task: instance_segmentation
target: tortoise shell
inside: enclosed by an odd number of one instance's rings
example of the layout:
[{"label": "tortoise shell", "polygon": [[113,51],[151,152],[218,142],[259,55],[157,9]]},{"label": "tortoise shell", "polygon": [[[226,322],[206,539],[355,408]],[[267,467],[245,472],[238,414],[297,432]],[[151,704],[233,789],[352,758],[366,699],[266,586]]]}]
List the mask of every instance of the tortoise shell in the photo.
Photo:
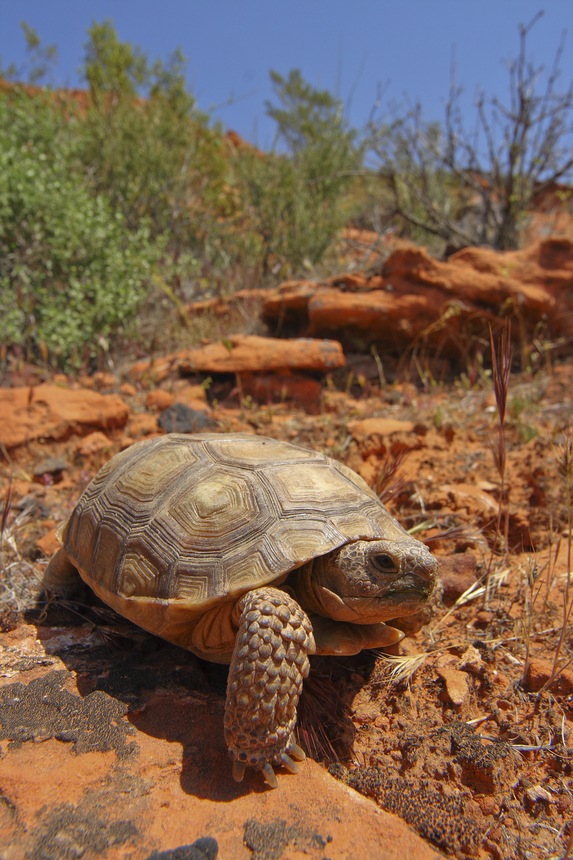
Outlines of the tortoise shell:
[{"label": "tortoise shell", "polygon": [[350,469],[321,453],[261,436],[236,434],[171,434],[134,444],[104,465],[81,496],[62,532],[63,549],[84,580],[105,602],[150,631],[163,635],[161,613],[155,613],[153,607],[169,604],[172,624],[174,608],[183,624],[221,601],[236,601],[243,593],[266,584],[282,582],[290,571],[345,544],[358,540],[410,538],[364,481]]}]

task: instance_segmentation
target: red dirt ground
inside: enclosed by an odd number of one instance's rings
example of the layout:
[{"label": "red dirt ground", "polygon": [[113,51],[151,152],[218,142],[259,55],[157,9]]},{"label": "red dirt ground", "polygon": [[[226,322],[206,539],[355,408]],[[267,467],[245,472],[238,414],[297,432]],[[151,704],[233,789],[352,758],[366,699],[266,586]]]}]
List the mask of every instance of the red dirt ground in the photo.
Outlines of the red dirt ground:
[{"label": "red dirt ground", "polygon": [[[433,622],[389,656],[365,654],[351,660],[317,659],[300,708],[301,742],[341,783],[310,762],[299,777],[281,776],[279,792],[266,792],[253,775],[239,788],[232,783],[222,737],[225,673],[134,628],[97,604],[32,608],[42,571],[55,545],[54,526],[68,514],[82,487],[109,456],[135,439],[156,432],[158,394],[108,377],[99,379],[103,391],[116,393],[130,409],[126,427],[54,440],[39,438],[11,450],[0,466],[0,485],[5,507],[2,548],[0,723],[0,840],[4,857],[148,857],[152,850],[180,845],[207,834],[218,839],[221,857],[438,857],[518,858],[563,857],[573,833],[572,764],[573,677],[571,627],[563,619],[573,600],[566,586],[571,553],[572,412],[573,361],[510,380],[505,437],[507,460],[504,497],[494,459],[498,419],[490,381],[423,388],[397,383],[355,399],[331,387],[324,392],[321,411],[313,416],[286,405],[220,404],[208,411],[219,429],[262,433],[314,447],[344,461],[384,492],[387,506],[408,528],[415,527],[442,562],[443,598]],[[496,532],[499,508],[507,514],[508,548],[504,549]],[[166,378],[158,390],[181,392],[181,382]],[[555,659],[561,673],[547,686]],[[459,597],[478,580],[474,594]],[[362,801],[344,783],[371,799]],[[24,708],[23,682],[31,701]],[[377,808],[393,814],[381,820]]]}]

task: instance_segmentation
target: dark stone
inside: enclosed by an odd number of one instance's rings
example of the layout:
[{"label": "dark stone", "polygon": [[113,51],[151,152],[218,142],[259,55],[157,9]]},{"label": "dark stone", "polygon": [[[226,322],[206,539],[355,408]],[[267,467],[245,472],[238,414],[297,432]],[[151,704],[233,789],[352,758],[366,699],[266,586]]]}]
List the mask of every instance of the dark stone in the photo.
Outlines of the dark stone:
[{"label": "dark stone", "polygon": [[146,858],[146,860],[215,860],[218,854],[218,844],[216,840],[210,837],[203,837],[196,840],[194,843],[163,851],[155,851]]},{"label": "dark stone", "polygon": [[317,833],[305,828],[294,825],[288,825],[284,819],[277,819],[262,822],[255,819],[248,819],[244,825],[244,842],[253,852],[253,860],[279,860],[288,846],[298,849],[302,851],[321,849],[325,847],[330,838],[325,839]]},{"label": "dark stone", "polygon": [[27,684],[16,682],[0,689],[0,739],[8,739],[17,745],[29,740],[37,741],[53,738],[74,744],[74,751],[79,754],[90,751],[106,751],[114,749],[120,758],[136,750],[135,744],[126,744],[126,736],[135,730],[121,718],[127,713],[127,706],[101,691],[95,691],[83,698],[63,689],[69,674],[65,671],[50,671],[46,676],[34,680]]},{"label": "dark stone", "polygon": [[190,433],[199,432],[213,428],[216,424],[203,410],[196,410],[184,404],[176,403],[163,411],[158,419],[158,424],[161,429],[168,433],[174,432],[179,433]]},{"label": "dark stone", "polygon": [[89,810],[81,805],[77,808],[71,804],[63,804],[50,812],[41,824],[37,841],[30,856],[34,860],[75,860],[84,856],[86,852],[101,854],[114,845],[121,845],[135,840],[139,834],[133,822],[124,820],[110,821],[102,819],[93,814],[93,810]]}]

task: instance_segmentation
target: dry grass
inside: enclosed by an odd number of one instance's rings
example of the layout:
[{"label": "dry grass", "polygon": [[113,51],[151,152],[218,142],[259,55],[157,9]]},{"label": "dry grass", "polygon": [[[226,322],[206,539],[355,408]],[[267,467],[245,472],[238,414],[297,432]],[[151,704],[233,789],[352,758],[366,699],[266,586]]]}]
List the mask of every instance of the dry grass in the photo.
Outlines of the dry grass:
[{"label": "dry grass", "polygon": [[573,595],[571,585],[571,567],[573,550],[573,439],[570,429],[563,433],[561,442],[557,450],[557,460],[559,472],[563,482],[566,503],[567,523],[567,565],[562,602],[562,619],[559,637],[553,658],[551,675],[540,691],[540,694],[550,688],[561,672],[573,662],[573,657],[568,659],[564,665],[559,665],[566,638],[570,631],[569,625],[573,608]]},{"label": "dry grass", "polygon": [[496,529],[496,538],[501,544],[501,549],[504,554],[508,551],[509,514],[509,507],[507,495],[506,476],[507,457],[506,452],[506,412],[512,359],[511,336],[511,323],[507,320],[498,339],[497,347],[490,327],[490,342],[492,361],[492,368],[494,391],[497,408],[498,422],[496,442],[493,446],[493,452],[494,462],[500,479],[498,519]]}]

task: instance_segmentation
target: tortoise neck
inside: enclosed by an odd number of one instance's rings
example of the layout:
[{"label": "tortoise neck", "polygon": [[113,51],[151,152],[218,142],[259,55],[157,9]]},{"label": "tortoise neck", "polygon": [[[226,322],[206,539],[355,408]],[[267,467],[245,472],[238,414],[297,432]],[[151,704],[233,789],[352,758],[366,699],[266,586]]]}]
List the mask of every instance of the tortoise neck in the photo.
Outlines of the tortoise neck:
[{"label": "tortoise neck", "polygon": [[317,559],[312,559],[291,573],[286,583],[293,595],[305,611],[310,614],[325,615],[324,610],[317,599],[313,585],[314,578],[313,574],[314,568],[317,563]]}]

